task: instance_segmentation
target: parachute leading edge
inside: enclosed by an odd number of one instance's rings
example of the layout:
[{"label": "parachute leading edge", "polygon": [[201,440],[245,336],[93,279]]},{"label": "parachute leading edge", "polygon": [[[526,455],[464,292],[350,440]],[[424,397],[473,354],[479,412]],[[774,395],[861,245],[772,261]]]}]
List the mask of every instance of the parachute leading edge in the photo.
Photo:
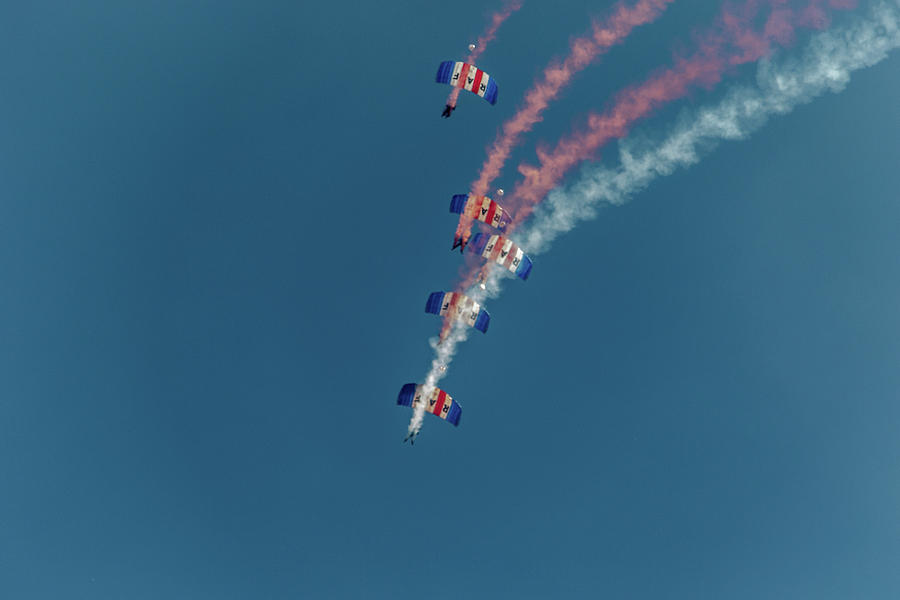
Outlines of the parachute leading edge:
[{"label": "parachute leading edge", "polygon": [[490,321],[490,314],[472,299],[462,294],[454,292],[432,292],[429,297],[425,308],[425,312],[442,316],[449,315],[462,319],[470,326],[486,334]]},{"label": "parachute leading edge", "polygon": [[480,232],[474,235],[469,244],[470,251],[480,255],[484,258],[495,262],[524,280],[527,280],[533,265],[531,260],[512,240],[496,234],[490,236]]}]

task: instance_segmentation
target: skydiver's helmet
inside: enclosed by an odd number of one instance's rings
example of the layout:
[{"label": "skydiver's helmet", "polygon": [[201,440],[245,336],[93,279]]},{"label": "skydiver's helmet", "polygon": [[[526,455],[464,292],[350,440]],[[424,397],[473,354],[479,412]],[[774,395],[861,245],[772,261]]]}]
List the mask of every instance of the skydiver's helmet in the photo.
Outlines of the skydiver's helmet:
[{"label": "skydiver's helmet", "polygon": [[504,190],[501,188],[496,191],[497,196],[502,197],[504,194]]},{"label": "skydiver's helmet", "polygon": [[468,47],[468,48],[470,52],[475,50],[476,46],[476,44],[474,43],[470,43]]}]

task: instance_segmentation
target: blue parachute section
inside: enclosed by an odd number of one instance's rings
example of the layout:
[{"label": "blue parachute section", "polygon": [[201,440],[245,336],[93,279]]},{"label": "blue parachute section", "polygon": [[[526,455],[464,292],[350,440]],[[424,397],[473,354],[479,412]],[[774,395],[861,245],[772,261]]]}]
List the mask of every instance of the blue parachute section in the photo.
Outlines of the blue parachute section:
[{"label": "blue parachute section", "polygon": [[[434,414],[455,426],[458,426],[461,416],[462,409],[457,402],[453,401],[450,396],[440,389],[434,388],[430,398],[426,400],[425,411]],[[412,407],[416,400],[416,395],[421,392],[422,386],[411,383],[403,384],[397,399],[397,405],[400,406]]]},{"label": "blue parachute section", "polygon": [[434,292],[430,294],[426,304],[425,312],[432,314],[439,314],[443,302],[444,292]]},{"label": "blue parachute section", "polygon": [[487,259],[492,260],[516,274],[521,279],[526,280],[531,272],[533,264],[530,258],[523,253],[518,261],[518,263],[514,258],[509,260],[508,256],[515,256],[520,249],[513,243],[506,254],[491,259],[492,250],[497,246],[505,243],[507,239],[498,235],[490,235],[480,232],[474,235],[469,242],[468,247],[473,253],[480,255]]},{"label": "blue parachute section", "polygon": [[475,234],[469,242],[468,247],[470,251],[476,254],[482,254],[487,243],[489,238],[490,237],[480,232]]},{"label": "blue parachute section", "polygon": [[[443,316],[454,310],[458,312],[460,318],[479,331],[486,333],[490,322],[490,316],[488,312],[466,296],[452,292],[432,292],[426,303],[425,312]],[[460,297],[453,304],[454,296]]]},{"label": "blue parachute section", "polygon": [[468,246],[471,251],[477,254],[481,254],[487,244],[490,237],[480,232],[475,234],[469,242]]},{"label": "blue parachute section", "polygon": [[531,260],[527,255],[523,255],[522,259],[519,266],[516,271],[516,275],[523,279],[523,280],[527,280],[532,268],[533,264]]},{"label": "blue parachute section", "polygon": [[411,407],[414,399],[417,385],[413,383],[408,383],[403,385],[397,399],[397,405]]},{"label": "blue parachute section", "polygon": [[444,61],[439,64],[436,76],[436,82],[439,83],[449,84],[451,79],[452,74],[455,67],[456,61]]},{"label": "blue parachute section", "polygon": [[496,103],[498,95],[498,86],[492,78],[488,83],[487,90],[484,97],[492,106]]},{"label": "blue parachute section", "polygon": [[[437,70],[435,82],[451,85],[465,90],[466,81],[459,77],[459,71],[457,71],[457,65],[466,70],[467,76],[473,79],[471,92],[482,97],[492,105],[496,104],[498,96],[499,89],[493,78],[483,71],[472,65],[456,61],[443,61]],[[457,74],[457,81],[453,79],[455,71]]]},{"label": "blue parachute section", "polygon": [[454,194],[451,200],[450,209],[451,213],[461,214],[464,212],[468,198],[468,194]]},{"label": "blue parachute section", "polygon": [[477,321],[473,327],[484,333],[486,333],[488,329],[490,321],[490,316],[486,310],[482,309],[479,314]]}]

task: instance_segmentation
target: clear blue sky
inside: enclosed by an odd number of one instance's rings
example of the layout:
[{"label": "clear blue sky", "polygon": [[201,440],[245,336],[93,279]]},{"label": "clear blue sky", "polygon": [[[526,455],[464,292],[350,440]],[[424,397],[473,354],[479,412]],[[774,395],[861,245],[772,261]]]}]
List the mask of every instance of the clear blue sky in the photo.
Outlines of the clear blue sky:
[{"label": "clear blue sky", "polygon": [[[465,408],[459,429],[429,418],[415,448],[400,444],[410,413],[393,405],[401,384],[423,377],[439,322],[422,311],[428,293],[452,285],[461,260],[449,250],[455,220],[446,205],[474,179],[486,146],[541,67],[611,2],[526,2],[479,62],[501,85],[496,107],[464,94],[452,119],[439,119],[447,89],[432,82],[439,61],[461,58],[497,3],[179,2],[35,2],[0,7],[0,597],[12,599],[467,598],[900,598],[900,235],[899,54],[855,75],[847,89],[775,120],[747,141],[727,143],[694,167],[658,181],[631,202],[578,227],[537,260],[532,274],[491,304],[491,331],[466,342],[443,385]],[[641,80],[710,21],[719,3],[682,1],[583,73],[516,154],[500,184],[512,189],[517,162],[533,159],[535,142],[552,142],[621,87]],[[679,108],[711,101],[722,90],[698,92],[643,124],[647,131],[663,130]],[[751,67],[731,73],[729,82],[753,77]]]}]

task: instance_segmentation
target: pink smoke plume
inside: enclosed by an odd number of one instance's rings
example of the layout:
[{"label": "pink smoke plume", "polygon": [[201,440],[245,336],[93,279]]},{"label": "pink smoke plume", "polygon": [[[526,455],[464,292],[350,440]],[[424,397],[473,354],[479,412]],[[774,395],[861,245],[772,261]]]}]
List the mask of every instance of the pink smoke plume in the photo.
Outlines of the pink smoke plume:
[{"label": "pink smoke plume", "polygon": [[[526,93],[524,104],[511,118],[506,121],[488,151],[488,155],[475,182],[470,187],[475,195],[486,195],[492,183],[499,175],[513,148],[517,146],[523,134],[531,130],[534,125],[542,120],[542,113],[568,84],[573,76],[585,68],[611,47],[623,41],[635,27],[649,23],[657,19],[673,0],[640,0],[631,7],[619,2],[605,22],[594,21],[589,34],[571,40],[569,54],[561,61],[554,61],[545,68],[542,75]],[[472,222],[471,216],[463,213],[460,217],[455,237],[467,240]]]},{"label": "pink smoke plume", "polygon": [[589,115],[585,129],[559,141],[553,151],[537,150],[540,166],[520,165],[519,171],[525,178],[513,191],[515,221],[513,227],[520,223],[573,166],[592,157],[597,150],[610,140],[624,137],[635,122],[667,103],[684,96],[695,86],[713,87],[730,67],[758,60],[770,52],[773,44],[784,45],[792,41],[794,32],[799,27],[823,28],[829,23],[826,8],[844,9],[854,5],[850,0],[812,0],[802,9],[793,9],[783,0],[770,0],[771,9],[761,31],[754,30],[752,24],[758,13],[758,1],[752,0],[740,7],[725,6],[712,31],[700,37],[699,49],[689,58],[677,58],[674,66],[658,73],[641,84],[629,88],[618,94],[612,107],[604,113]]},{"label": "pink smoke plume", "polygon": [[590,34],[571,40],[569,55],[562,61],[555,61],[545,68],[541,78],[526,92],[524,105],[503,125],[502,130],[493,143],[478,178],[472,185],[473,194],[483,195],[487,193],[491,183],[497,177],[511,150],[517,143],[523,133],[530,131],[534,124],[541,120],[543,112],[569,82],[574,75],[585,68],[610,47],[622,41],[634,27],[648,23],[657,18],[672,0],[641,0],[631,8],[620,3],[605,23],[595,22]]},{"label": "pink smoke plume", "polygon": [[[521,8],[523,0],[508,0],[500,10],[492,14],[490,22],[487,29],[478,37],[475,47],[467,56],[465,62],[469,64],[475,64],[475,62],[480,56],[489,43],[495,39],[498,30],[508,17]],[[450,107],[455,107],[460,92],[460,88],[454,87],[447,98],[446,105]]]},{"label": "pink smoke plume", "polygon": [[[674,66],[657,73],[642,83],[628,88],[617,95],[612,107],[604,113],[588,115],[586,128],[559,141],[553,150],[537,149],[540,166],[519,165],[519,172],[525,177],[506,198],[516,219],[507,229],[507,235],[532,213],[534,208],[574,165],[594,157],[596,151],[611,140],[624,137],[634,123],[669,102],[685,96],[695,86],[711,87],[720,81],[726,71],[738,65],[758,60],[770,52],[773,45],[786,45],[792,42],[795,30],[802,27],[821,29],[829,24],[827,9],[846,9],[855,6],[854,0],[810,0],[802,9],[791,8],[786,0],[767,0],[771,8],[760,31],[753,28],[759,12],[759,0],[749,0],[740,7],[725,5],[712,30],[699,36],[698,51],[686,58],[676,57]],[[486,275],[489,265],[467,262],[467,266],[456,289],[464,290]]]}]

